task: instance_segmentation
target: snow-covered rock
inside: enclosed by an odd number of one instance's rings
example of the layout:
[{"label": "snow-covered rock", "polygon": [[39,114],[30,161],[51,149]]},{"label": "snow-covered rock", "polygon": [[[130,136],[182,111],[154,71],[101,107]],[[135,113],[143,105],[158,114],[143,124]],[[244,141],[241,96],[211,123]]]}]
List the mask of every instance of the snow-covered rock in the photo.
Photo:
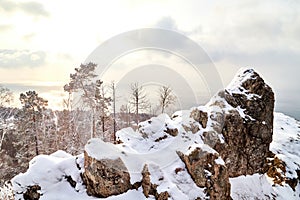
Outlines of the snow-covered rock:
[{"label": "snow-covered rock", "polygon": [[[197,107],[184,111],[177,111],[171,117],[163,114],[140,123],[137,132],[131,128],[122,129],[116,133],[118,144],[110,144],[98,139],[91,139],[85,147],[85,155],[72,156],[60,151],[49,156],[41,155],[33,159],[27,172],[16,176],[12,181],[17,198],[24,199],[24,194],[35,186],[33,193],[40,193],[40,199],[48,200],[57,199],[97,199],[92,196],[105,197],[109,199],[171,199],[175,200],[196,199],[299,199],[300,188],[299,184],[300,164],[300,126],[299,122],[283,114],[275,113],[273,119],[274,97],[273,91],[255,71],[246,69],[239,71],[236,77],[228,87],[214,96],[206,105]],[[89,189],[100,190],[104,186],[108,195],[97,194]],[[280,173],[280,183],[272,176]],[[114,194],[116,187],[123,189]]]}]

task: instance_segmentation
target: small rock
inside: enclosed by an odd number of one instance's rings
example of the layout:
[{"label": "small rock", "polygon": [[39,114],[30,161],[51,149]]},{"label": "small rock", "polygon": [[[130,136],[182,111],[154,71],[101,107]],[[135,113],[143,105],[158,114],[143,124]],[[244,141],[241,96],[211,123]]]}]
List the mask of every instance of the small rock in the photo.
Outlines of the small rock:
[{"label": "small rock", "polygon": [[150,173],[148,169],[148,166],[146,165],[144,165],[144,167],[142,171],[142,184],[143,192],[145,196],[146,197],[148,198],[150,194],[151,190],[151,186]]},{"label": "small rock", "polygon": [[163,131],[165,132],[172,136],[174,136],[174,137],[178,135],[178,129],[176,128],[170,129],[172,128],[167,127],[167,129]]},{"label": "small rock", "polygon": [[203,128],[206,128],[208,119],[208,115],[207,113],[202,111],[198,109],[195,109],[191,112],[190,117],[192,118],[197,122],[199,122]]},{"label": "small rock", "polygon": [[24,200],[39,200],[39,199],[41,195],[38,191],[42,189],[41,188],[39,185],[32,185],[34,186],[29,186],[27,190],[23,195]]}]

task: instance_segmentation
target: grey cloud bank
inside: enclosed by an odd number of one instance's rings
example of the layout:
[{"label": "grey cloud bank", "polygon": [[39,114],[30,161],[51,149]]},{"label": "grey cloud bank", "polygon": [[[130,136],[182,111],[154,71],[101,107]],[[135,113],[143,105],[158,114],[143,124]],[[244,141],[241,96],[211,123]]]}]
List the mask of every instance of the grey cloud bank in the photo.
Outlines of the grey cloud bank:
[{"label": "grey cloud bank", "polygon": [[27,14],[35,16],[39,16],[48,17],[49,15],[48,11],[44,8],[43,4],[34,1],[24,2],[16,2],[5,0],[0,0],[0,8],[7,12],[14,12],[19,10],[24,12]]},{"label": "grey cloud bank", "polygon": [[30,67],[37,67],[43,65],[45,62],[46,57],[46,53],[42,51],[34,51],[34,52],[27,50],[18,50],[4,49],[0,49],[0,68],[11,68]]}]

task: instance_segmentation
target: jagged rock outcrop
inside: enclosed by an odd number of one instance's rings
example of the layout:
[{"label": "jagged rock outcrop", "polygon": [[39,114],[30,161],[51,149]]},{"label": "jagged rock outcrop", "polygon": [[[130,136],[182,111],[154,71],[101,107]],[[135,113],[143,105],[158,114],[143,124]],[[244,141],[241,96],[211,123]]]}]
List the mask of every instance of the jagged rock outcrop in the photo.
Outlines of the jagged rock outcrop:
[{"label": "jagged rock outcrop", "polygon": [[182,161],[184,162],[189,173],[198,187],[205,188],[207,189],[207,195],[212,199],[231,199],[230,194],[230,185],[228,173],[227,168],[224,164],[222,159],[219,156],[217,152],[210,148],[206,145],[199,145],[186,154],[181,152],[177,152]]},{"label": "jagged rock outcrop", "polygon": [[[219,106],[223,112],[216,112],[210,116],[211,120],[215,121],[217,125],[214,127],[214,131],[203,134],[204,138],[204,141],[217,150],[226,163],[230,177],[236,177],[242,175],[250,175],[256,173],[263,173],[269,153],[269,146],[272,141],[273,127],[274,94],[272,90],[254,70],[246,70],[239,73],[239,74],[235,79],[225,90],[218,93],[218,98],[209,106]],[[216,142],[220,139],[216,136],[221,133],[224,138],[224,142]]]},{"label": "jagged rock outcrop", "polygon": [[[240,195],[255,199],[262,193],[267,197],[279,197],[280,190],[273,190],[274,186],[283,187],[289,187],[299,194],[300,167],[299,151],[300,147],[299,143],[300,123],[291,120],[280,116],[280,126],[274,128],[275,137],[272,138],[273,130],[274,92],[254,70],[242,70],[228,87],[214,96],[206,106],[201,106],[188,110],[176,112],[171,118],[165,114],[154,117],[147,121],[139,123],[139,130],[136,131],[130,128],[119,130],[116,135],[121,144],[112,144],[104,142],[100,139],[92,139],[87,143],[81,165],[74,170],[76,173],[63,172],[58,178],[67,182],[67,186],[77,191],[85,191],[85,187],[88,194],[97,197],[107,197],[120,194],[117,199],[130,199],[134,196],[137,199],[149,198],[163,200],[170,198],[177,200],[186,199],[232,199],[239,199]],[[26,186],[40,183],[41,191],[45,191],[49,184],[33,180],[30,184],[26,181],[32,170],[25,175],[15,179],[14,186],[19,195],[27,195]],[[252,190],[252,183],[256,183],[258,187],[267,187],[267,194],[260,190],[256,191]],[[84,171],[82,175],[83,185],[79,174],[84,164]],[[38,191],[31,189],[33,197],[39,195]],[[244,185],[245,193],[241,192],[240,185]],[[54,184],[60,182],[55,177]],[[61,169],[62,164],[54,168]],[[263,176],[253,173],[265,173]],[[291,135],[285,134],[292,130]],[[253,176],[240,176],[253,174]],[[279,141],[285,137],[285,141]],[[70,161],[74,162],[73,157]]]},{"label": "jagged rock outcrop", "polygon": [[114,159],[104,159],[98,160],[90,156],[85,152],[84,155],[84,166],[85,170],[83,174],[83,180],[86,186],[88,194],[93,196],[100,197],[107,197],[113,195],[117,195],[125,192],[131,188],[130,179],[130,175],[125,165],[120,158]]}]

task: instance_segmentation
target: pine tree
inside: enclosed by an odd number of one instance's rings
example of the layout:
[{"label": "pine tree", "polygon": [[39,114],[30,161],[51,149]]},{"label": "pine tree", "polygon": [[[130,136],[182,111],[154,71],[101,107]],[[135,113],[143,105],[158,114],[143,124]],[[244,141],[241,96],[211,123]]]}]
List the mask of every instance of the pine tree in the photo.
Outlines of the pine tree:
[{"label": "pine tree", "polygon": [[[109,97],[105,97],[105,91],[102,80],[97,80],[97,76],[95,72],[97,65],[91,62],[86,64],[81,64],[79,68],[75,68],[75,73],[70,75],[70,82],[64,86],[64,90],[70,94],[76,93],[81,95],[79,101],[75,102],[78,113],[82,115],[88,115],[89,120],[90,124],[90,138],[97,136],[97,130],[99,129],[98,124],[100,124],[102,133],[104,138],[105,124],[108,119],[109,115],[109,109],[111,98]],[[85,123],[89,123],[86,120]]]},{"label": "pine tree", "polygon": [[20,94],[20,99],[22,106],[23,104],[22,111],[23,117],[25,123],[23,129],[25,128],[25,133],[27,134],[34,135],[35,147],[36,156],[37,155],[39,155],[39,146],[38,141],[39,143],[38,136],[39,138],[38,130],[40,127],[41,122],[44,115],[43,116],[43,111],[45,111],[47,104],[48,106],[48,101],[38,96],[38,94],[34,91],[28,91],[28,92]]}]

